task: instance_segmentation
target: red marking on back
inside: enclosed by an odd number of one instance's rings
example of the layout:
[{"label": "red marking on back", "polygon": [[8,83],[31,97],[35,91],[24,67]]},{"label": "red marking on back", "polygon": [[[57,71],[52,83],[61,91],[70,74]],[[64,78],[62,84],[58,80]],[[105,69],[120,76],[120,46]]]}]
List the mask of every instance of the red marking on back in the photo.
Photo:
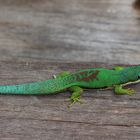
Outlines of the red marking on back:
[{"label": "red marking on back", "polygon": [[80,75],[85,75],[87,73],[85,72],[80,72]]},{"label": "red marking on back", "polygon": [[97,76],[99,72],[99,70],[96,70],[98,71],[94,71],[96,72],[92,74],[87,77],[86,76],[86,72],[83,72],[79,73],[83,76],[84,74],[85,76],[86,77],[82,78],[77,77],[77,81],[89,81],[94,79],[98,80]]}]

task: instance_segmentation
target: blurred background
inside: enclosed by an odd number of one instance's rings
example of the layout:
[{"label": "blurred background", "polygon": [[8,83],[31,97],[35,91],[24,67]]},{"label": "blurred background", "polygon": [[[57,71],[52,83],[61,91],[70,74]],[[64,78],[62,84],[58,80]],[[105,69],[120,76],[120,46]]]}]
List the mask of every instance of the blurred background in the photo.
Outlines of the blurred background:
[{"label": "blurred background", "polygon": [[140,14],[139,10],[140,6],[140,1],[128,0],[60,0],[0,0],[0,60],[4,61],[7,60],[24,60],[28,61],[32,60],[49,61],[66,61],[72,62],[76,61],[89,62],[100,62],[114,64],[140,64]]}]

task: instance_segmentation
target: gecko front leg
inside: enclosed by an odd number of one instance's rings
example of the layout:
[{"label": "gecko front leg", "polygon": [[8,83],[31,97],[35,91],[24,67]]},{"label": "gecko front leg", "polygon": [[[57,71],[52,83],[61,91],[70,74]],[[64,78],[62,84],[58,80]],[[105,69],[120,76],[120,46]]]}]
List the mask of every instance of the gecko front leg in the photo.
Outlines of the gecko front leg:
[{"label": "gecko front leg", "polygon": [[121,85],[116,85],[115,88],[115,93],[118,94],[126,94],[131,95],[135,93],[135,90],[128,88],[130,89],[123,89],[123,86]]}]

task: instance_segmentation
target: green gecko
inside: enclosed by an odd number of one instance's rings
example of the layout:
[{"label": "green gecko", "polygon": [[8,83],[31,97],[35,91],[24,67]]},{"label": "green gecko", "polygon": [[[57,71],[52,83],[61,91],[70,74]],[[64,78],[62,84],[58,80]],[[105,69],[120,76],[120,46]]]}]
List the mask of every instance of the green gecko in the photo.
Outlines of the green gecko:
[{"label": "green gecko", "polygon": [[123,86],[140,82],[140,66],[122,67],[117,66],[113,69],[99,68],[93,68],[82,70],[76,72],[71,74],[70,72],[63,72],[51,79],[44,81],[29,83],[14,85],[6,85],[0,86],[0,93],[3,94],[24,94],[28,95],[35,94],[51,94],[60,92],[64,90],[69,90],[73,92],[70,98],[71,104],[76,103],[74,102],[79,102],[82,92],[83,94],[83,89],[92,88],[106,89],[107,88],[114,88],[115,93],[120,94],[128,94],[130,95],[136,92],[132,89],[124,89]]}]

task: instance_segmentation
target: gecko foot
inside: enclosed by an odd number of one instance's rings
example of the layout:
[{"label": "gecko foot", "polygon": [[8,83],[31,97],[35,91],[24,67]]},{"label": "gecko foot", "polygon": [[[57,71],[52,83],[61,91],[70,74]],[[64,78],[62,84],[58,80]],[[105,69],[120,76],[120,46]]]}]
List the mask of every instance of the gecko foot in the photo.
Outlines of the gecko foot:
[{"label": "gecko foot", "polygon": [[126,94],[131,95],[135,93],[135,90],[128,88],[129,89],[124,89],[123,90],[122,85],[118,85],[116,86],[115,87],[115,92],[118,94]]},{"label": "gecko foot", "polygon": [[70,101],[70,105],[69,103],[68,108],[72,107],[72,105],[73,105],[77,102],[81,104],[83,104],[83,100],[82,102],[79,96],[78,98],[71,98],[67,100]]},{"label": "gecko foot", "polygon": [[131,95],[135,93],[135,90],[128,88],[130,89],[126,89],[126,94]]}]

